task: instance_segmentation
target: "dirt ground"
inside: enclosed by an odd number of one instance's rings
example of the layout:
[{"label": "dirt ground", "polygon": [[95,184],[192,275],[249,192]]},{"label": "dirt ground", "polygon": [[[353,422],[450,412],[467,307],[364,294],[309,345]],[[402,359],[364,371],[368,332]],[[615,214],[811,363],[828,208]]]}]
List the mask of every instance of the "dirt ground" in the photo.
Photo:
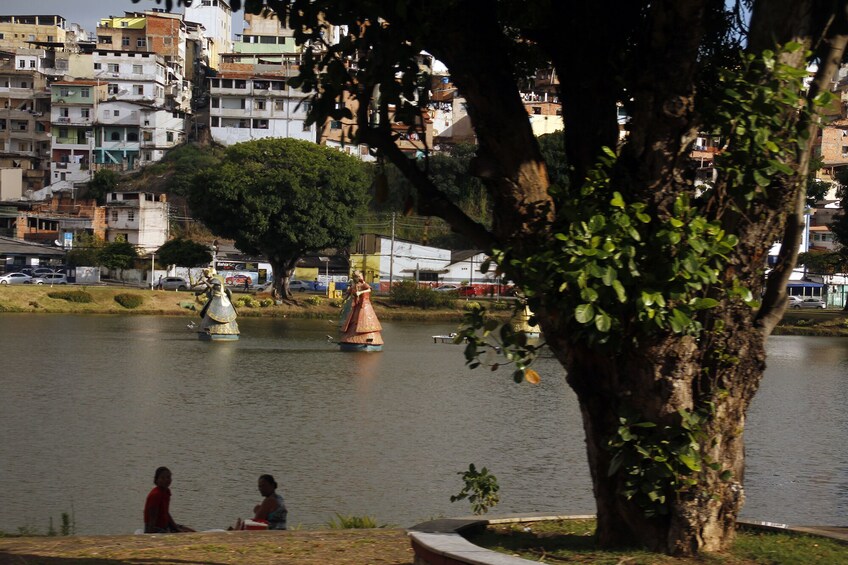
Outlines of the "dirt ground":
[{"label": "dirt ground", "polygon": [[414,556],[409,539],[403,529],[346,529],[316,531],[298,530],[282,532],[210,532],[185,534],[47,537],[0,537],[0,564],[89,565],[115,565],[119,564],[146,565],[188,565],[249,564],[253,565],[280,564],[317,565],[412,565]]}]

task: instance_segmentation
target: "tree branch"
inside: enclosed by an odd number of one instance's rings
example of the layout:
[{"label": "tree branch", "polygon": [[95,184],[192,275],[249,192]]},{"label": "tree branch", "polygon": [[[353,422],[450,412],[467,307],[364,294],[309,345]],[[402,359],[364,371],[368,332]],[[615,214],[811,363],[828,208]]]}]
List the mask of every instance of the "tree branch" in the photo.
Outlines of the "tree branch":
[{"label": "tree branch", "polygon": [[811,111],[811,118],[807,124],[808,140],[798,157],[798,168],[799,174],[796,180],[794,206],[787,219],[777,264],[768,277],[761,307],[754,322],[766,336],[770,334],[782,317],[787,302],[786,287],[797,260],[805,226],[804,213],[806,206],[806,178],[818,121],[814,110],[813,101],[819,93],[830,90],[829,85],[841,61],[848,43],[848,20],[845,15],[848,3],[842,0],[836,18],[827,28],[824,42],[820,50],[822,54],[818,70],[807,94],[807,104]]}]

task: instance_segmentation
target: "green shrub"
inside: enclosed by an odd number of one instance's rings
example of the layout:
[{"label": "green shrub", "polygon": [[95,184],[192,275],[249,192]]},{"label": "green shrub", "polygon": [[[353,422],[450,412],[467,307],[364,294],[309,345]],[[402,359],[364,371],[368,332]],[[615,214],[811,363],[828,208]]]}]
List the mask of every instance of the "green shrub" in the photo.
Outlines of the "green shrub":
[{"label": "green shrub", "polygon": [[318,296],[311,296],[307,298],[306,297],[305,302],[311,305],[318,306],[322,304],[324,300],[322,297]]},{"label": "green shrub", "polygon": [[259,301],[259,305],[264,308],[269,307],[274,305],[274,300],[271,298],[264,298],[260,300]]},{"label": "green shrub", "polygon": [[136,294],[126,293],[123,293],[115,295],[114,300],[119,304],[125,308],[130,309],[134,309],[141,305],[144,301],[143,296]]},{"label": "green shrub", "polygon": [[77,303],[89,303],[93,302],[93,298],[90,293],[82,290],[75,290],[71,291],[61,291],[49,292],[47,296],[54,299],[60,299]]},{"label": "green shrub", "polygon": [[429,308],[452,307],[454,302],[455,296],[451,296],[450,293],[445,293],[437,292],[428,287],[422,287],[413,281],[403,281],[392,285],[391,297],[394,302],[399,305],[413,306],[426,309]]},{"label": "green shrub", "polygon": [[467,301],[463,306],[464,309],[468,311],[480,310],[482,306],[479,302],[473,301]]},{"label": "green shrub", "polygon": [[240,297],[234,302],[237,307],[254,308],[260,306],[260,302],[255,299],[249,295],[245,295]]}]

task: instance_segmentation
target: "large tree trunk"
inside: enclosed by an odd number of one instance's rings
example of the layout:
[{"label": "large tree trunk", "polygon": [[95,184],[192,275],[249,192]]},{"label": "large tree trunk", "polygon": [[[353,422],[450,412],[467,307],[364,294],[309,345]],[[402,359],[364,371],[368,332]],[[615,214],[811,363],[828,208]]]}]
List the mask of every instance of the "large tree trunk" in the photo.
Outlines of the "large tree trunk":
[{"label": "large tree trunk", "polygon": [[[627,348],[614,358],[570,342],[568,335],[554,329],[543,314],[542,321],[547,341],[567,370],[567,380],[577,394],[580,402],[586,436],[588,457],[597,505],[598,534],[601,545],[643,544],[653,550],[677,554],[692,554],[700,550],[713,551],[725,549],[733,539],[735,523],[744,501],[742,485],[744,470],[743,435],[745,414],[762,376],[765,356],[763,335],[748,325],[725,333],[721,343],[699,344],[692,338],[672,336],[637,348]],[[715,399],[715,414],[706,425],[700,446],[701,451],[720,466],[719,472],[706,467],[697,475],[697,486],[679,493],[668,492],[668,514],[646,519],[642,508],[622,496],[623,474],[609,475],[612,453],[607,444],[621,426],[619,415],[625,409],[637,409],[642,420],[675,426],[680,422],[678,410],[694,411],[705,397]],[[719,359],[713,359],[707,348],[718,348],[740,360],[738,364],[726,365]],[[730,471],[731,478],[722,481],[721,471]],[[732,394],[724,395],[722,390],[732,390]],[[704,377],[716,371],[713,378]]]}]

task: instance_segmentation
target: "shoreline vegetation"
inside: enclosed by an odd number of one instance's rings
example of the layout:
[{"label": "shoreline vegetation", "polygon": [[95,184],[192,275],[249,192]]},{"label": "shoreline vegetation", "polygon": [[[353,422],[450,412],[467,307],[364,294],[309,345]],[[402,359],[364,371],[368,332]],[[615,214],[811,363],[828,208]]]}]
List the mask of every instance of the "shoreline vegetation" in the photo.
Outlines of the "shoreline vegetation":
[{"label": "shoreline vegetation", "polygon": [[[105,315],[142,315],[197,316],[205,300],[190,291],[166,291],[130,286],[73,286],[16,285],[12,286],[0,286],[0,313],[90,314]],[[296,293],[294,299],[275,304],[269,294],[234,292],[232,298],[240,317],[319,318],[333,319],[340,315],[341,300],[315,294]],[[469,300],[457,298],[451,307],[424,308],[394,304],[390,296],[377,296],[372,299],[380,320],[452,321],[461,322],[466,310],[466,303],[479,302],[490,308],[489,300]],[[493,312],[506,318],[510,311],[506,302],[501,301],[502,309]]]},{"label": "shoreline vegetation", "polygon": [[[21,285],[17,286],[0,286],[0,313],[37,313],[70,314],[197,316],[204,300],[189,291],[165,291],[126,285],[61,286]],[[318,318],[325,319],[338,318],[341,300],[329,298],[323,295],[297,293],[293,299],[275,305],[269,294],[261,294],[234,292],[233,299],[240,317]],[[488,314],[505,321],[511,313],[512,299],[494,299],[479,297],[468,299],[459,297],[452,301],[452,305],[426,308],[395,304],[389,296],[377,295],[372,301],[380,319],[390,321],[447,321],[460,323],[469,306],[478,303],[488,309]],[[781,323],[775,328],[773,335],[824,336],[848,336],[848,312],[843,310],[794,310],[787,310]]]}]

